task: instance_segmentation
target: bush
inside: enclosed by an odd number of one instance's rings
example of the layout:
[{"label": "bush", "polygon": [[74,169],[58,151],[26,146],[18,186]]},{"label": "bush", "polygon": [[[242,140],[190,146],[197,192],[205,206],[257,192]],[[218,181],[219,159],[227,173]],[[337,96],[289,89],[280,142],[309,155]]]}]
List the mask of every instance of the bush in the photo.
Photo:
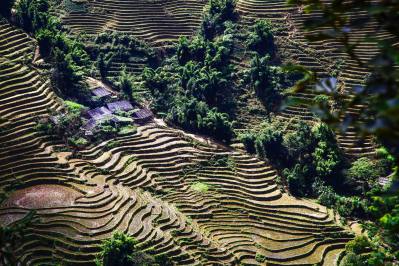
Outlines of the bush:
[{"label": "bush", "polygon": [[85,106],[78,103],[71,101],[68,100],[64,101],[64,103],[66,106],[69,112],[76,113],[80,113],[86,109],[86,107]]},{"label": "bush", "polygon": [[335,208],[341,217],[356,217],[358,218],[365,217],[367,213],[367,206],[364,200],[363,200],[358,197],[345,197],[341,196],[343,197],[338,197]]},{"label": "bush", "polygon": [[133,101],[133,77],[129,74],[127,73],[125,65],[122,69],[118,78],[118,82],[119,88],[128,98],[131,101]]},{"label": "bush", "polygon": [[323,186],[323,188],[319,191],[317,192],[319,193],[318,200],[319,203],[330,208],[334,206],[337,200],[338,196],[330,186]]},{"label": "bush", "polygon": [[254,134],[250,132],[245,132],[247,133],[240,134],[238,137],[239,141],[243,143],[245,148],[247,151],[248,152],[254,154],[256,151],[255,146],[255,142],[256,138],[255,134]]},{"label": "bush", "polygon": [[331,184],[334,181],[330,178],[336,178],[341,165],[342,159],[337,147],[329,145],[326,141],[320,141],[317,145],[314,152],[312,154],[314,162],[316,172],[317,176],[321,177],[327,181]]},{"label": "bush", "polygon": [[357,182],[359,181],[364,182],[368,181],[371,182],[375,182],[380,175],[380,170],[377,166],[375,162],[368,158],[365,157],[357,159],[355,162],[353,162],[347,173],[347,178],[352,182]]},{"label": "bush", "polygon": [[352,252],[356,254],[359,254],[367,252],[370,249],[371,245],[367,237],[363,235],[359,236],[358,235],[355,239],[348,242],[345,247],[347,251]]},{"label": "bush", "polygon": [[270,57],[267,55],[263,57],[256,55],[251,61],[251,65],[249,73],[251,85],[254,89],[257,96],[262,102],[265,106],[268,111],[274,111],[278,107],[280,102],[282,98],[281,92],[283,89],[283,80],[285,79],[284,74],[281,68],[274,66],[270,65]]},{"label": "bush", "polygon": [[297,196],[303,197],[304,196],[309,196],[311,193],[311,184],[313,180],[309,174],[309,170],[308,166],[304,165],[296,164],[291,170],[289,169],[285,169],[283,173],[286,176],[289,190],[292,194],[292,195]]},{"label": "bush", "polygon": [[54,41],[56,37],[54,34],[54,32],[48,29],[39,29],[35,36],[38,42],[40,50],[40,55],[44,57],[48,57],[51,54],[52,48],[54,45]]},{"label": "bush", "polygon": [[175,99],[175,103],[168,115],[168,120],[172,121],[177,124],[187,129],[208,135],[212,135],[217,139],[224,142],[229,143],[233,135],[232,125],[227,114],[218,112],[216,108],[210,109],[205,102],[199,101],[194,98],[188,99],[184,97],[179,97]]},{"label": "bush", "polygon": [[258,155],[264,159],[268,158],[271,162],[277,165],[284,165],[286,158],[286,150],[283,144],[283,136],[282,132],[271,127],[266,127],[260,132],[255,141],[255,148]]},{"label": "bush", "polygon": [[[285,134],[284,139],[284,144],[288,152],[289,157],[288,161],[294,164],[298,161],[303,161],[313,152],[317,142],[311,129],[308,124],[304,122],[300,122],[300,123],[296,125],[294,130]],[[292,166],[290,163],[288,166]]]},{"label": "bush", "polygon": [[211,40],[218,34],[222,33],[225,29],[226,22],[231,21],[235,21],[238,15],[235,10],[236,2],[235,0],[210,0],[208,4],[206,14],[203,19],[201,27],[201,32],[205,39]]},{"label": "bush", "polygon": [[139,242],[132,237],[120,232],[115,232],[110,239],[104,240],[101,247],[101,251],[96,260],[96,265],[99,266],[155,266],[159,265],[154,257],[140,250],[139,246]]},{"label": "bush", "polygon": [[274,43],[273,28],[272,23],[268,20],[258,20],[252,28],[247,39],[246,44],[249,49],[258,53],[262,57],[268,54],[272,59],[275,55],[276,48]]},{"label": "bush", "polygon": [[313,162],[315,170],[315,175],[326,181],[326,182],[335,186],[339,186],[343,180],[340,170],[342,168],[344,161],[344,157],[342,152],[338,146],[334,132],[324,123],[320,123],[315,125],[312,129],[312,133],[314,134],[314,138],[317,143],[314,150],[312,154]]},{"label": "bush", "polygon": [[209,185],[205,183],[199,182],[195,182],[197,183],[193,183],[190,187],[192,190],[202,193],[206,193],[209,189]]},{"label": "bush", "polygon": [[371,245],[367,237],[365,236],[358,236],[353,240],[349,241],[346,245],[346,255],[343,259],[340,265],[343,266],[356,266],[377,265],[383,265],[381,264],[376,264],[370,263],[369,259],[368,261],[369,255],[367,254],[371,249]]},{"label": "bush", "polygon": [[36,124],[35,129],[38,131],[48,134],[53,134],[54,132],[54,128],[52,124],[48,121],[40,121]]},{"label": "bush", "polygon": [[385,147],[381,147],[376,150],[378,161],[377,163],[378,167],[381,171],[381,175],[385,175],[384,176],[388,175],[393,172],[394,172],[395,159],[394,156],[391,155]]},{"label": "bush", "polygon": [[89,144],[89,143],[85,138],[79,137],[72,137],[68,139],[69,144],[76,147],[80,148],[85,146]]}]

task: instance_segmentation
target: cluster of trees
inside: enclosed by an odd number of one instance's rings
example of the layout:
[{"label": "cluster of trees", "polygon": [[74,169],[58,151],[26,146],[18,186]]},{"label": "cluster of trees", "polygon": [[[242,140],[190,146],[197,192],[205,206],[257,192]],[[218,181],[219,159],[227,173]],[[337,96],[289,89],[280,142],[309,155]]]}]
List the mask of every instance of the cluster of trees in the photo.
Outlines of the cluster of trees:
[{"label": "cluster of trees", "polygon": [[154,97],[154,108],[160,113],[165,113],[168,120],[189,130],[213,136],[217,139],[228,143],[233,136],[231,116],[234,109],[234,102],[231,95],[233,68],[229,61],[234,47],[233,42],[235,27],[234,22],[236,15],[234,10],[235,2],[230,0],[209,1],[208,11],[205,16],[201,32],[191,39],[184,37],[180,38],[176,48],[176,55],[165,61],[162,67],[155,70],[148,68],[144,70],[142,77],[145,85]]},{"label": "cluster of trees", "polygon": [[143,248],[136,239],[124,233],[120,232],[115,232],[110,239],[107,239],[103,241],[100,252],[96,260],[96,265],[99,266],[169,266],[173,265],[169,258],[164,255],[152,255],[147,252],[143,251]]},{"label": "cluster of trees", "polygon": [[282,94],[285,88],[292,85],[290,79],[294,78],[284,71],[282,67],[278,66],[277,50],[274,41],[274,30],[270,21],[266,20],[259,20],[250,29],[246,42],[247,49],[253,52],[254,55],[252,59],[248,75],[248,81],[254,90],[256,95],[262,102],[268,111],[276,111],[278,108],[283,97]]},{"label": "cluster of trees", "polygon": [[234,22],[238,19],[238,14],[235,9],[236,5],[236,0],[210,0],[206,7],[205,14],[202,21],[201,30],[201,35],[207,40],[213,40],[217,36],[222,34],[226,29],[226,27],[229,23]]},{"label": "cluster of trees", "polygon": [[380,240],[375,234],[376,233],[375,228],[368,228],[372,230],[368,232],[367,236],[365,235],[357,236],[354,240],[350,241],[346,244],[346,255],[342,260],[340,265],[345,266],[365,266],[392,265],[396,265],[389,262],[395,261],[395,257],[391,252],[387,252],[386,245],[384,246],[381,245]]},{"label": "cluster of trees", "polygon": [[268,160],[278,168],[283,169],[282,174],[286,181],[290,192],[295,196],[316,197],[321,204],[336,209],[341,216],[362,218],[369,217],[370,213],[368,210],[371,200],[369,196],[366,197],[366,193],[374,193],[378,191],[378,178],[386,174],[393,165],[393,159],[382,150],[378,159],[361,158],[351,163],[343,155],[337,144],[335,134],[325,123],[318,123],[311,128],[308,124],[302,122],[294,126],[294,131],[283,131],[283,124],[274,122],[262,125],[261,129],[257,131],[247,132],[238,136],[249,153],[255,153],[260,157]]},{"label": "cluster of trees", "polygon": [[297,124],[292,132],[284,132],[281,127],[281,124],[275,122],[268,124],[264,124],[259,132],[248,132],[239,136],[239,137],[244,144],[248,152],[257,154],[261,157],[268,160],[273,164],[284,170],[283,173],[287,180],[289,189],[293,195],[300,196],[309,196],[313,195],[312,184],[316,179],[324,180],[330,184],[338,182],[339,171],[343,164],[343,157],[340,150],[337,145],[334,133],[323,123],[317,124],[312,128],[307,124],[303,122]]},{"label": "cluster of trees", "polygon": [[63,114],[53,116],[54,122],[49,119],[42,120],[37,123],[36,128],[38,131],[43,132],[50,135],[62,136],[64,142],[75,147],[81,147],[87,145],[88,142],[80,133],[82,125],[83,127],[84,121],[82,117],[84,112],[87,108],[84,106],[74,102],[70,101],[64,101],[67,108],[66,112]]},{"label": "cluster of trees", "polygon": [[89,58],[82,43],[77,39],[71,39],[62,28],[61,24],[58,18],[49,14],[50,4],[49,0],[22,0],[17,2],[15,7],[16,11],[16,22],[26,31],[32,34],[38,41],[41,55],[54,63],[54,68],[52,72],[52,81],[55,86],[63,96],[76,99],[83,100],[87,99],[88,92],[83,82],[83,77],[87,74],[86,70],[89,62]]},{"label": "cluster of trees", "polygon": [[117,32],[105,32],[99,34],[95,39],[93,45],[87,47],[87,49],[92,61],[95,61],[98,70],[103,81],[107,81],[107,75],[112,62],[116,61],[119,63],[128,63],[131,58],[138,57],[144,60],[148,61],[149,65],[153,67],[157,65],[158,58],[155,50],[142,41],[133,36]]}]

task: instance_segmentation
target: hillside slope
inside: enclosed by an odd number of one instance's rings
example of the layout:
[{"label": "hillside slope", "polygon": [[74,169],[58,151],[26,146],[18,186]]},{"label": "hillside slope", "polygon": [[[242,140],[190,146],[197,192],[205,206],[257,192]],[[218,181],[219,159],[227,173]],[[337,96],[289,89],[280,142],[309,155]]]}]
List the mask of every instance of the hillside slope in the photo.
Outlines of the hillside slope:
[{"label": "hillside slope", "polygon": [[85,8],[81,10],[72,10],[65,15],[64,22],[73,32],[78,33],[97,34],[109,30],[128,33],[154,44],[161,44],[164,42],[176,41],[179,36],[190,36],[200,25],[202,11],[206,1],[184,1],[180,0],[164,1],[148,1],[144,0],[136,1],[125,0],[121,1],[106,0],[98,1],[93,1],[89,0],[84,4]]},{"label": "hillside slope", "polygon": [[[199,140],[178,130],[153,123],[139,128],[137,133],[118,137],[112,147],[105,142],[72,155],[61,151],[63,146],[56,139],[39,134],[34,127],[40,116],[47,116],[50,110],[58,110],[64,106],[52,90],[47,79],[31,63],[35,42],[25,34],[2,21],[0,28],[0,55],[1,131],[0,142],[1,188],[14,183],[22,184],[0,208],[0,220],[3,226],[24,216],[32,208],[36,209],[40,220],[28,228],[29,241],[23,243],[16,252],[24,265],[48,263],[60,260],[69,265],[91,265],[99,249],[99,244],[116,230],[131,234],[157,254],[166,253],[177,265],[236,265],[243,263],[262,266],[264,258],[270,265],[310,265],[320,263],[331,265],[335,263],[346,242],[352,238],[351,234],[337,226],[325,208],[305,200],[299,200],[280,192],[275,183],[276,173],[269,165],[249,155],[220,146],[210,141]],[[228,159],[228,164],[220,165],[212,164],[215,157]],[[206,185],[208,190],[198,190],[196,184]]]}]

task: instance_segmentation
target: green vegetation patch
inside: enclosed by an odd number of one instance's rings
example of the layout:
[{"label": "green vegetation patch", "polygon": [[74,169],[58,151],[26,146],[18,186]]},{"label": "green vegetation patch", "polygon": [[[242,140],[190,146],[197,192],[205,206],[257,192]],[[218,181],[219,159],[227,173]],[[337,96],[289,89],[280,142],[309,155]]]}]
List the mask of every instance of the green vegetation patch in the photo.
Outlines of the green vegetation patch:
[{"label": "green vegetation patch", "polygon": [[133,125],[127,125],[129,126],[124,126],[120,128],[119,133],[119,134],[123,135],[130,134],[135,134],[137,131],[137,127]]},{"label": "green vegetation patch", "polygon": [[189,187],[193,190],[201,193],[205,193],[208,192],[209,188],[210,188],[208,184],[201,182],[196,182],[194,183]]},{"label": "green vegetation patch", "polygon": [[163,254],[159,255],[152,255],[147,251],[143,250],[143,243],[139,243],[136,239],[124,233],[120,232],[114,232],[111,238],[104,240],[101,246],[101,250],[95,261],[97,266],[134,266],[138,265],[147,266],[169,266],[173,265],[170,259]]},{"label": "green vegetation patch", "polygon": [[67,100],[65,101],[64,102],[64,103],[66,106],[68,110],[68,111],[75,112],[81,112],[87,108],[85,106],[75,102],[73,101]]}]

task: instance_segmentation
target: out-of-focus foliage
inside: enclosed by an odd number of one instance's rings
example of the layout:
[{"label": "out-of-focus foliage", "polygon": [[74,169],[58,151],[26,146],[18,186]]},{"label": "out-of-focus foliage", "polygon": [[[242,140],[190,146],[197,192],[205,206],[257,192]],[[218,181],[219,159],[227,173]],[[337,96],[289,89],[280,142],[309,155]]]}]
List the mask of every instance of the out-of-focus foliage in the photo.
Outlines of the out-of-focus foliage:
[{"label": "out-of-focus foliage", "polygon": [[[287,2],[292,5],[303,5],[305,13],[321,12],[321,16],[309,16],[304,25],[307,32],[306,36],[310,41],[333,40],[342,44],[342,49],[362,66],[369,70],[371,75],[364,86],[357,86],[351,89],[353,97],[348,99],[348,95],[342,94],[337,90],[335,84],[322,84],[326,79],[321,81],[318,89],[322,92],[335,98],[343,98],[342,106],[339,111],[328,117],[326,122],[332,125],[339,125],[344,129],[351,125],[355,125],[360,131],[374,133],[394,157],[399,159],[399,70],[396,66],[399,62],[399,48],[396,44],[399,37],[399,28],[396,23],[399,19],[398,5],[397,1],[370,1],[362,0],[325,2],[318,0],[291,0]],[[362,61],[356,52],[356,48],[363,41],[374,43],[379,47],[379,52],[371,61],[367,62]],[[383,39],[376,37],[375,31],[364,34],[364,39],[355,40],[351,37],[369,22],[378,22],[378,30],[388,32],[391,36]],[[367,107],[358,119],[354,120],[347,111],[352,106],[364,103]],[[343,121],[339,119],[342,115],[346,117]],[[364,15],[353,16],[352,13]],[[302,85],[297,89],[304,89]]]},{"label": "out-of-focus foliage", "polygon": [[0,15],[6,18],[10,17],[11,13],[11,10],[14,4],[15,0],[3,0],[1,1],[0,2]]},{"label": "out-of-focus foliage", "polygon": [[[288,3],[292,5],[302,5],[305,13],[310,14],[317,12],[318,16],[310,16],[304,21],[304,26],[307,31],[306,37],[311,41],[332,40],[342,43],[342,50],[346,53],[361,66],[369,70],[371,74],[364,85],[349,88],[353,97],[340,93],[337,89],[336,79],[328,78],[321,81],[316,87],[319,92],[329,95],[341,104],[340,109],[333,113],[323,108],[319,108],[323,118],[329,125],[338,127],[344,130],[349,126],[353,126],[361,132],[374,134],[393,158],[394,163],[391,186],[382,193],[371,193],[374,203],[370,209],[378,226],[379,244],[389,245],[391,252],[382,252],[377,249],[373,249],[366,264],[360,261],[352,255],[348,257],[355,262],[346,265],[392,265],[392,256],[399,260],[399,210],[399,178],[398,174],[399,158],[399,67],[399,48],[397,44],[399,37],[399,6],[398,1],[378,1],[360,0],[338,1],[304,0],[289,0]],[[362,61],[355,49],[364,41],[376,44],[378,48],[378,54],[368,62]],[[354,39],[354,33],[358,32],[370,22],[378,25],[376,31],[385,31],[384,38],[379,38],[375,31],[363,32],[363,39]],[[359,104],[366,105],[365,109],[355,120],[347,110]],[[354,165],[351,173],[362,174],[366,168],[363,162],[362,165]],[[306,82],[304,81],[296,87],[298,91],[305,88]],[[314,82],[314,75],[308,74],[307,81]]]}]

